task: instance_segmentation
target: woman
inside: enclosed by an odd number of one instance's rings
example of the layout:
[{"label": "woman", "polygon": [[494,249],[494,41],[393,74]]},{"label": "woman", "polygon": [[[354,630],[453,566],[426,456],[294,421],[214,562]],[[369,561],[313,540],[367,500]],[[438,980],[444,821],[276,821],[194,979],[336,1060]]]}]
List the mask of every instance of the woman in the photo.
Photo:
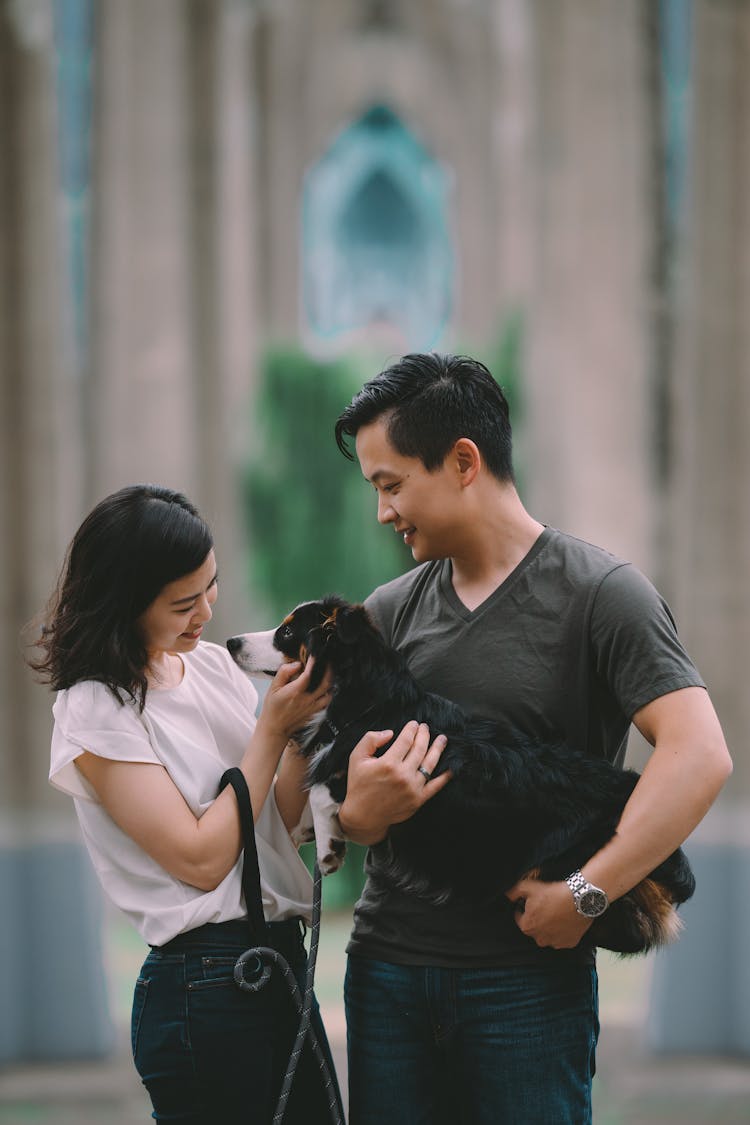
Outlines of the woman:
[{"label": "woman", "polygon": [[[298,821],[306,797],[301,788],[305,765],[287,744],[291,734],[327,702],[327,683],[309,693],[310,668],[288,663],[275,676],[256,722],[257,693],[223,648],[200,639],[217,596],[217,577],[211,532],[185,496],[162,487],[145,485],[126,487],[99,503],[74,537],[41,641],[42,656],[33,665],[56,690],[50,781],[73,797],[85,841],[104,889],[151,947],[136,985],[132,1019],[134,1061],[153,1103],[153,1118],[173,1122],[270,1122],[299,1019],[280,973],[254,995],[238,989],[231,974],[237,957],[252,944],[241,885],[242,837],[236,797],[231,786],[216,794],[226,768],[239,765],[249,786],[257,842],[263,907],[272,942],[302,979],[306,966],[301,923],[310,913],[311,880],[287,832]],[[307,1047],[298,1067],[285,1121],[326,1122],[331,1119],[319,1069]],[[313,1023],[324,1052],[331,1057],[315,1004]]]}]

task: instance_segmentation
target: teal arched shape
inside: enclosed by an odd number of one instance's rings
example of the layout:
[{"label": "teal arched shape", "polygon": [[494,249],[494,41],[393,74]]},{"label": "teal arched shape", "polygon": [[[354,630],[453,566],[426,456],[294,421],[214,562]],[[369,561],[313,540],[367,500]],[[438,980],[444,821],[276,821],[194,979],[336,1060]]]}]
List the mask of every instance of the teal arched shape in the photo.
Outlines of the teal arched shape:
[{"label": "teal arched shape", "polygon": [[451,314],[454,266],[448,219],[448,181],[444,170],[390,109],[377,105],[342,132],[304,178],[302,212],[302,293],[306,325],[319,340],[329,341],[375,324],[387,323],[399,328],[409,348],[426,349],[437,343]]}]

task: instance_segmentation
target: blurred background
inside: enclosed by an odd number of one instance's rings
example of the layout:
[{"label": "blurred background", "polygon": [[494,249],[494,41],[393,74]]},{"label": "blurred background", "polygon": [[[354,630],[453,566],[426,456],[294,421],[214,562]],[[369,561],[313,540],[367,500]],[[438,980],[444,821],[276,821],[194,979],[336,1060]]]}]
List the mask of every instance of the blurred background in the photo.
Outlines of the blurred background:
[{"label": "blurred background", "polygon": [[[0,1122],[115,1120],[132,980],[144,953],[136,937],[103,906],[82,849],[70,802],[47,786],[51,698],[23,666],[21,632],[50,596],[69,539],[92,504],[122,484],[151,480],[184,490],[214,527],[223,583],[209,639],[270,624],[297,601],[332,590],[355,599],[412,564],[396,537],[377,526],[372,492],[334,447],[332,422],[362,382],[407,350],[463,350],[486,361],[512,402],[520,492],[535,517],[605,546],[645,569],[665,595],[717,706],[736,765],[730,785],[687,847],[700,884],[679,945],[647,962],[603,963],[598,1122],[750,1120],[750,754],[750,697],[743,672],[750,647],[750,348],[750,4],[734,0],[0,0],[0,978]],[[321,983],[336,1049],[341,1053],[340,979],[349,913],[361,879],[361,852],[325,886],[329,926]],[[122,1123],[146,1117],[136,1076],[126,1070]],[[631,759],[642,764],[645,748],[634,740]]]}]

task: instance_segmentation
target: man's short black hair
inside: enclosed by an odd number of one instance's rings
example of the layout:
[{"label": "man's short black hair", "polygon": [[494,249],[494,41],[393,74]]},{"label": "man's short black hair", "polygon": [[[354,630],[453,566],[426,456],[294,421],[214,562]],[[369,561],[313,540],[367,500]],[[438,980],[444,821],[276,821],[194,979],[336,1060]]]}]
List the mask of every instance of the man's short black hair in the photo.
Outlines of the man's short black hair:
[{"label": "man's short black hair", "polygon": [[458,439],[465,436],[475,442],[489,470],[501,481],[513,481],[511,425],[507,400],[487,367],[477,360],[466,356],[415,353],[407,355],[368,381],[338,418],[335,428],[336,442],[342,454],[354,460],[345,438],[355,437],[360,428],[384,416],[389,440],[400,455],[420,458],[428,472],[438,468]]}]

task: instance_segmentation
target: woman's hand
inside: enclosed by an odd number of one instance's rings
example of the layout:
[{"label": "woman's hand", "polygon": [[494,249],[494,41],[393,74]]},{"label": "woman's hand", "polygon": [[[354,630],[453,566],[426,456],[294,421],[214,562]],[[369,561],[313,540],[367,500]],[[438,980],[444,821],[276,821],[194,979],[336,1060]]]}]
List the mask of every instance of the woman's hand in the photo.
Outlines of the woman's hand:
[{"label": "woman's hand", "polygon": [[326,675],[320,685],[312,692],[308,690],[315,660],[311,657],[304,667],[298,662],[284,663],[278,670],[265,697],[258,720],[258,726],[268,738],[278,738],[283,740],[283,745],[317,713],[325,709],[332,698],[330,676]]}]

